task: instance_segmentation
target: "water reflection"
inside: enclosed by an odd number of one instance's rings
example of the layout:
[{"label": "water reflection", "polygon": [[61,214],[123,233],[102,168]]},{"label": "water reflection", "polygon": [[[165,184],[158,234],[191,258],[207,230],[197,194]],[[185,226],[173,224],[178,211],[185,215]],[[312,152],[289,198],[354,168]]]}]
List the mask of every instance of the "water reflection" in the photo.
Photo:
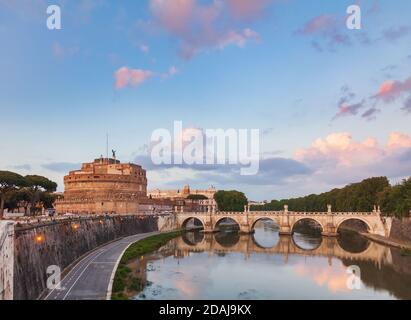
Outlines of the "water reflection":
[{"label": "water reflection", "polygon": [[226,231],[219,232],[214,235],[214,237],[215,241],[221,246],[225,248],[231,248],[237,245],[240,240],[240,235],[239,233],[234,231],[235,230],[228,230]]},{"label": "water reflection", "polygon": [[201,232],[185,232],[182,236],[183,241],[188,245],[194,246],[204,240],[204,234]]},{"label": "water reflection", "polygon": [[366,238],[360,236],[358,233],[351,231],[346,230],[342,230],[341,232],[340,230],[340,235],[337,240],[338,240],[338,244],[346,251],[353,253],[359,253],[363,252],[367,250],[370,244],[370,240],[369,242]]},{"label": "water reflection", "polygon": [[[400,255],[399,250],[383,246],[359,237],[344,234],[337,238],[323,238],[317,234],[302,231],[296,232],[293,237],[278,235],[278,226],[271,224],[263,224],[255,227],[255,235],[242,235],[228,230],[214,234],[203,234],[199,232],[189,232],[167,244],[154,254],[133,262],[129,266],[134,270],[139,270],[142,282],[147,282],[151,284],[133,295],[135,299],[358,299],[411,299],[411,258]],[[347,268],[351,265],[358,265],[361,269],[361,278],[362,286],[360,290],[350,290],[347,286]]]},{"label": "water reflection", "polygon": [[313,250],[317,249],[321,246],[322,240],[321,234],[322,228],[320,224],[314,220],[310,219],[302,219],[296,223],[293,229],[294,233],[293,234],[293,244],[300,249],[305,250]]},{"label": "water reflection", "polygon": [[255,232],[252,236],[254,241],[256,245],[262,248],[269,248],[273,247],[278,243],[279,237],[278,230],[279,232],[279,226],[275,222],[270,219],[260,220],[255,223],[254,228]]}]

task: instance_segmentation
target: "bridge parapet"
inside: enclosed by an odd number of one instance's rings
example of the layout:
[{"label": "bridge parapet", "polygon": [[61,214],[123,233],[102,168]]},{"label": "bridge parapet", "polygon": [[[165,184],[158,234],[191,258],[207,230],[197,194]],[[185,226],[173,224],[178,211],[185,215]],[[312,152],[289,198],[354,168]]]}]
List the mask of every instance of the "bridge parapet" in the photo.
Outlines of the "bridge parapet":
[{"label": "bridge parapet", "polygon": [[231,212],[233,211],[229,212],[221,211],[222,212],[218,211],[214,213],[216,214],[214,215],[243,215],[247,213],[248,212]]}]

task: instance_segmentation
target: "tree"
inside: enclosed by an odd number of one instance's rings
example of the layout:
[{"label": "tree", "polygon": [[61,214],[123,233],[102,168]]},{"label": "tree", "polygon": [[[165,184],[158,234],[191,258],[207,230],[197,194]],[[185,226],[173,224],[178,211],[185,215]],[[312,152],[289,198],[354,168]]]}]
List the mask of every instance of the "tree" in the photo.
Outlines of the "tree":
[{"label": "tree", "polygon": [[14,210],[17,208],[23,207],[25,210],[25,214],[27,214],[28,207],[30,206],[31,200],[31,196],[27,188],[23,187],[24,188],[16,189],[12,190],[7,193],[5,204],[5,208],[7,208],[10,210]]},{"label": "tree", "polygon": [[57,184],[45,177],[36,175],[29,175],[25,177],[27,182],[28,188],[27,188],[30,194],[31,204],[30,213],[34,215],[36,210],[35,207],[36,203],[41,200],[42,193],[50,193],[56,191],[57,187]]},{"label": "tree", "polygon": [[3,217],[5,200],[6,200],[7,193],[17,188],[22,187],[26,185],[26,181],[23,176],[20,175],[16,173],[8,171],[0,171],[0,219],[4,218]]},{"label": "tree", "polygon": [[218,207],[220,211],[233,211],[240,212],[244,210],[244,206],[248,204],[248,201],[244,193],[237,191],[234,190],[230,191],[224,191],[220,190],[214,194],[214,199],[217,203]]},{"label": "tree", "polygon": [[385,177],[375,177],[361,181],[361,182],[348,185],[340,189],[337,188],[327,192],[318,195],[314,194],[298,198],[278,200],[272,200],[271,203],[261,206],[252,206],[252,210],[282,210],[285,204],[289,205],[289,209],[293,211],[303,211],[322,212],[326,210],[328,204],[332,205],[334,211],[371,211],[376,204],[379,203],[379,194],[387,188],[390,189],[391,187],[387,178]]},{"label": "tree", "polygon": [[384,214],[388,215],[392,215],[400,218],[409,216],[411,211],[411,178],[403,181],[399,184],[392,186],[386,187],[383,191],[379,193],[378,197],[379,199],[379,203]]},{"label": "tree", "polygon": [[40,200],[43,204],[43,207],[46,209],[53,208],[53,204],[57,198],[57,195],[52,193],[46,192],[42,192],[40,195]]}]

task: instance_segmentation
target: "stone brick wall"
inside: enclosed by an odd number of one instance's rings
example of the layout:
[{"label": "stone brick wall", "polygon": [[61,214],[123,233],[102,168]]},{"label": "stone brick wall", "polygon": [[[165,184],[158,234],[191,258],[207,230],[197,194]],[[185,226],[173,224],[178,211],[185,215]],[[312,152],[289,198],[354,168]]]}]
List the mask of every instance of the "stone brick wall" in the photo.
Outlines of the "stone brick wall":
[{"label": "stone brick wall", "polygon": [[59,214],[69,213],[80,214],[101,214],[105,213],[126,214],[131,214],[139,212],[139,204],[138,200],[131,201],[127,200],[118,200],[101,199],[97,200],[81,200],[57,201],[55,205],[56,209]]},{"label": "stone brick wall", "polygon": [[13,266],[14,262],[13,258],[14,246],[14,230],[13,223],[6,221],[0,221],[0,300],[11,300],[13,297]]},{"label": "stone brick wall", "polygon": [[411,218],[404,218],[401,220],[393,217],[392,222],[390,236],[391,239],[395,240],[411,242]]},{"label": "stone brick wall", "polygon": [[47,275],[46,271],[49,266],[54,265],[58,266],[63,270],[83,255],[99,246],[119,238],[136,234],[160,230],[161,231],[171,230],[175,228],[174,217],[170,216],[161,217],[155,216],[105,216],[107,217],[86,218],[69,221],[57,222],[53,224],[34,226],[26,228],[16,228],[15,235],[14,278],[14,299],[37,299],[46,288]]}]

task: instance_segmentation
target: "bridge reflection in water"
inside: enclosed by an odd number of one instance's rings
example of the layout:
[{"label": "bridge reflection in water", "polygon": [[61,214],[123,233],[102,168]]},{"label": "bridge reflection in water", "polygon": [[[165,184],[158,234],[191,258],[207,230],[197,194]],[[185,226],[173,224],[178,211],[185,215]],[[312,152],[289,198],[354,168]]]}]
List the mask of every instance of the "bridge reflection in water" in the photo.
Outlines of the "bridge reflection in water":
[{"label": "bridge reflection in water", "polygon": [[298,238],[300,234],[288,235],[279,235],[274,246],[270,247],[260,244],[256,238],[258,234],[250,235],[245,235],[234,232],[222,232],[214,234],[205,234],[198,232],[186,232],[184,235],[176,240],[176,249],[186,253],[191,252],[201,252],[220,253],[241,252],[247,257],[254,253],[269,254],[281,254],[284,258],[284,262],[287,262],[290,255],[315,256],[319,256],[326,257],[330,259],[329,263],[332,263],[332,258],[336,258],[357,261],[368,261],[372,262],[379,267],[384,263],[392,263],[391,251],[389,247],[383,246],[376,243],[368,241],[362,238],[364,247],[359,252],[358,247],[354,249],[350,246],[345,246],[345,242],[339,238],[331,237],[319,237],[307,238],[313,240],[317,240],[310,243],[316,246],[312,248],[304,247],[298,243]]},{"label": "bridge reflection in water", "polygon": [[[399,250],[377,244],[357,235],[341,233],[339,237],[323,237],[316,235],[295,232],[293,236],[279,235],[278,226],[266,225],[257,227],[255,234],[247,235],[228,230],[212,234],[195,231],[185,232],[182,236],[171,241],[154,254],[135,261],[129,265],[134,271],[138,268],[144,282],[148,281],[151,285],[144,288],[142,292],[132,295],[137,299],[304,299],[411,299],[411,257],[401,256]],[[356,265],[361,269],[362,290],[352,291],[347,288],[347,266]]]}]

